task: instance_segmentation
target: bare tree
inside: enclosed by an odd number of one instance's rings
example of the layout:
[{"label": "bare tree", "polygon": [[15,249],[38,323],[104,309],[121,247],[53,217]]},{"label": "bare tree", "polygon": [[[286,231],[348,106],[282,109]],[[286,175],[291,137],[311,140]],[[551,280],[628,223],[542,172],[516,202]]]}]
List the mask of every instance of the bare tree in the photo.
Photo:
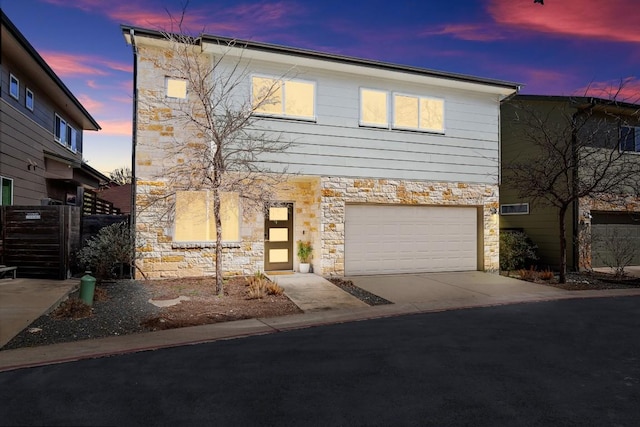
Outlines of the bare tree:
[{"label": "bare tree", "polygon": [[630,123],[637,124],[639,114],[638,105],[597,98],[579,97],[566,102],[551,99],[534,107],[531,102],[520,102],[517,97],[507,105],[510,113],[503,116],[506,126],[513,126],[512,131],[522,144],[523,150],[515,159],[503,159],[504,182],[515,188],[520,197],[530,198],[535,203],[556,208],[559,228],[560,267],[559,278],[561,283],[566,282],[567,262],[567,236],[566,215],[571,206],[583,198],[605,199],[614,200],[616,195],[637,194],[640,174],[640,160],[620,149],[620,127]]},{"label": "bare tree", "polygon": [[120,185],[129,184],[132,182],[132,172],[130,168],[126,167],[121,167],[116,169],[115,169],[109,173],[111,181],[115,183]]},{"label": "bare tree", "polygon": [[[186,99],[178,101],[166,98],[163,91],[147,99],[151,102],[165,106],[166,114],[156,120],[176,129],[174,139],[162,146],[165,165],[159,177],[167,182],[169,191],[153,201],[164,206],[169,217],[175,214],[177,193],[187,191],[209,191],[213,199],[213,212],[216,234],[215,250],[216,294],[223,294],[223,255],[221,202],[225,193],[233,193],[242,202],[243,212],[263,210],[275,197],[276,188],[286,181],[287,170],[282,159],[292,142],[285,139],[282,134],[259,126],[260,117],[256,112],[278,102],[276,96],[280,90],[281,79],[268,80],[257,89],[250,84],[249,61],[244,58],[244,47],[234,41],[218,42],[205,47],[202,38],[186,34],[182,29],[182,20],[177,23],[178,32],[162,31],[165,46],[160,63],[165,75],[186,83]],[[247,96],[248,88],[253,91],[251,97]]]}]

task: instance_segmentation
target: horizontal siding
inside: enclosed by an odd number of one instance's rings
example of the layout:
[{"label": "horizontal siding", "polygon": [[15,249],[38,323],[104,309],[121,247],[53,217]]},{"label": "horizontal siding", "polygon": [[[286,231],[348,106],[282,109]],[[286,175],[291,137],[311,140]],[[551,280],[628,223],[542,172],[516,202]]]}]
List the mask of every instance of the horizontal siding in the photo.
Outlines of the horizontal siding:
[{"label": "horizontal siding", "polygon": [[[280,64],[252,61],[249,66],[253,74],[289,77],[316,82],[316,122],[311,122],[264,118],[259,119],[258,126],[294,143],[288,153],[274,158],[261,158],[278,170],[284,164],[290,164],[289,171],[303,174],[360,177],[375,177],[487,183],[496,183],[498,178],[499,134],[499,104],[495,96],[445,88],[345,73],[336,73],[300,67],[292,69],[292,64]],[[445,102],[445,135],[430,133],[359,127],[359,91],[361,87],[443,98]],[[249,78],[241,89],[245,96],[250,95]]]}]

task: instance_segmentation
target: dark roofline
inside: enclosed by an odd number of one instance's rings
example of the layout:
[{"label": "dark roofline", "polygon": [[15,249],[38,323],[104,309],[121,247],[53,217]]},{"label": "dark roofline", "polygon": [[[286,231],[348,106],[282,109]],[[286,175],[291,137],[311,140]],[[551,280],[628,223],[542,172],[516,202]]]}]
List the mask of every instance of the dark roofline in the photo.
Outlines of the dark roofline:
[{"label": "dark roofline", "polygon": [[101,127],[62,81],[50,67],[26,38],[10,20],[0,7],[1,22],[17,40],[20,44],[47,74],[62,90],[65,94],[91,123],[97,130],[101,130]]},{"label": "dark roofline", "polygon": [[[227,45],[233,44],[253,50],[295,56],[367,67],[440,78],[457,81],[487,85],[511,89],[517,91],[524,85],[517,83],[495,79],[483,78],[462,74],[446,72],[411,66],[402,65],[386,62],[328,53],[308,49],[288,47],[269,43],[251,41],[206,34],[202,34],[198,37],[193,37],[193,44],[200,44],[204,42]],[[121,25],[124,36],[129,36],[131,31],[149,37],[161,39],[166,38],[162,32],[134,26]]]},{"label": "dark roofline", "polygon": [[518,94],[512,99],[516,101],[520,100],[533,101],[570,102],[580,105],[594,105],[613,106],[625,109],[640,110],[640,104],[624,102],[597,97],[577,96],[549,95],[544,95]]}]

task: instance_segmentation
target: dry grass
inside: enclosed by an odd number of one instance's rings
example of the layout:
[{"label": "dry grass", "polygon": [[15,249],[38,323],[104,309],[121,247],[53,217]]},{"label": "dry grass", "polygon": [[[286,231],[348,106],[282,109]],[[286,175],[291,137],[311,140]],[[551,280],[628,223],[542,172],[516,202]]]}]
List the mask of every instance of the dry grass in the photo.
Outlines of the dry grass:
[{"label": "dry grass", "polygon": [[51,313],[51,317],[55,319],[78,319],[88,317],[92,315],[92,310],[90,306],[86,305],[83,301],[78,298],[70,298],[63,302]]},{"label": "dry grass", "polygon": [[271,281],[262,273],[257,273],[247,278],[247,294],[249,299],[260,299],[264,298],[268,295],[273,295],[278,296],[284,294],[284,289],[275,283]]},{"label": "dry grass", "polygon": [[544,281],[548,282],[554,280],[555,276],[554,272],[548,269],[541,271],[537,271],[537,269],[533,266],[528,269],[522,269],[518,270],[518,275],[520,279],[534,282],[539,281]]}]

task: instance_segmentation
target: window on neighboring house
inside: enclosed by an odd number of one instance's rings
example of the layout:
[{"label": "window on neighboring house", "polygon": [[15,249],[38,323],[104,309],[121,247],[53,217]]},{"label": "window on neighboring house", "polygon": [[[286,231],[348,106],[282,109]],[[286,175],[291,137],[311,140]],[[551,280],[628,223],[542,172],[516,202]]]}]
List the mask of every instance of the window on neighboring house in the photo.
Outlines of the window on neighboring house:
[{"label": "window on neighboring house", "polygon": [[54,132],[55,140],[61,144],[67,146],[67,140],[68,134],[66,121],[56,114],[55,117],[55,127]]},{"label": "window on neighboring house", "polygon": [[30,110],[30,111],[34,111],[34,96],[33,92],[29,89],[27,87],[26,91],[25,104],[26,108]]},{"label": "window on neighboring house", "polygon": [[13,201],[13,180],[9,178],[0,177],[0,205],[7,206],[12,205]]},{"label": "window on neighboring house", "polygon": [[292,118],[315,120],[315,83],[313,82],[298,80],[285,80],[266,77],[252,76],[252,103],[255,113]]},{"label": "window on neighboring house", "polygon": [[529,214],[529,203],[521,203],[517,204],[506,204],[500,205],[500,215],[522,215]]},{"label": "window on neighboring house", "polygon": [[67,126],[67,140],[66,144],[68,148],[75,152],[77,152],[77,131],[72,127],[68,125]]},{"label": "window on neighboring house", "polygon": [[187,81],[184,79],[166,77],[166,96],[170,98],[183,99],[187,99]]},{"label": "window on neighboring house", "polygon": [[365,126],[383,127],[388,128],[388,92],[379,90],[360,88],[360,125]]},{"label": "window on neighboring house", "polygon": [[11,96],[18,100],[19,100],[19,80],[12,74],[10,74],[10,81],[9,92]]},{"label": "window on neighboring house", "polygon": [[620,150],[627,152],[640,152],[640,127],[622,126],[620,132]]},{"label": "window on neighboring house", "polygon": [[393,101],[394,99],[393,127],[399,129],[420,130],[438,132],[444,132],[444,99],[424,97],[402,94],[394,94]]},{"label": "window on neighboring house", "polygon": [[[207,242],[216,240],[215,218],[213,212],[213,193],[208,191],[180,191],[176,193],[175,212],[175,227],[174,242]],[[222,242],[231,242],[239,240],[239,198],[237,193],[221,193]]]}]

